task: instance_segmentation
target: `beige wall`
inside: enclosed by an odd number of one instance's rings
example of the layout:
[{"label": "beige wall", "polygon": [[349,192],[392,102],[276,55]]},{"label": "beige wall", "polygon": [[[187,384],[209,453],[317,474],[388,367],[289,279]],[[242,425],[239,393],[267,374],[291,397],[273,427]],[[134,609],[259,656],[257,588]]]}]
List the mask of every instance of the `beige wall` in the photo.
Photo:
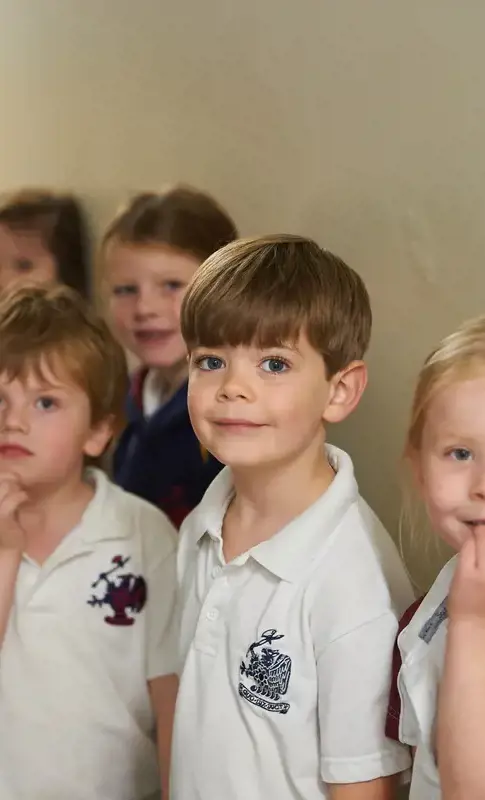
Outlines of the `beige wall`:
[{"label": "beige wall", "polygon": [[[400,3],[389,0],[244,0],[82,0],[0,0],[0,189],[27,183],[70,186],[84,195],[98,227],[102,225],[127,190],[157,186],[166,181],[184,179],[214,192],[232,211],[244,233],[284,230],[309,234],[347,259],[367,280],[375,309],[375,332],[370,358],[371,383],[360,411],[333,439],[353,453],[364,493],[395,533],[400,509],[396,469],[414,375],[429,347],[462,319],[484,309],[485,201],[484,158],[485,124],[483,32],[485,28],[485,5],[471,0],[410,0]],[[419,543],[412,559],[413,574],[421,581],[431,578],[434,568]]]}]

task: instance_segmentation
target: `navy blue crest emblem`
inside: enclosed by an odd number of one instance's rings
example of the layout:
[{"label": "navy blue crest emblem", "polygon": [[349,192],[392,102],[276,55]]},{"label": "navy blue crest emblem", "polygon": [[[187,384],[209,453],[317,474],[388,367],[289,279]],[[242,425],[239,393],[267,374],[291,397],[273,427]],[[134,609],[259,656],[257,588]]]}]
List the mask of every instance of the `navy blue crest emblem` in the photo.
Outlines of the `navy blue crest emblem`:
[{"label": "navy blue crest emblem", "polygon": [[283,639],[285,634],[280,634],[274,629],[268,629],[262,633],[259,640],[251,644],[246,653],[245,659],[241,661],[240,670],[239,695],[252,704],[265,710],[286,715],[290,707],[289,703],[280,700],[287,692],[291,674],[292,662],[290,657],[271,645],[274,641]]}]

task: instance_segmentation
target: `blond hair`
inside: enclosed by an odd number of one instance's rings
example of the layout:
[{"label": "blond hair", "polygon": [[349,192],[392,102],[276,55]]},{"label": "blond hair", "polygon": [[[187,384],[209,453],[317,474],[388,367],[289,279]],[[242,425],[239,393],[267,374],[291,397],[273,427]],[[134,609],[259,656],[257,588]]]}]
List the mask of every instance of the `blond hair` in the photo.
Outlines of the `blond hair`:
[{"label": "blond hair", "polygon": [[457,331],[443,339],[427,358],[420,372],[412,404],[411,417],[406,442],[405,455],[411,455],[419,451],[426,415],[430,405],[437,393],[457,380],[465,379],[485,368],[485,316],[481,316],[461,324]]},{"label": "blond hair", "polygon": [[115,432],[121,429],[124,416],[124,405],[128,380],[125,355],[122,348],[114,338],[104,320],[95,313],[77,292],[65,286],[36,286],[17,288],[0,296],[0,374],[5,374],[10,379],[24,379],[31,370],[42,379],[46,367],[61,379],[67,377],[87,393],[90,401],[92,425],[111,419]]},{"label": "blond hair", "polygon": [[363,358],[369,343],[372,321],[369,297],[361,277],[334,254],[320,248],[313,240],[291,235],[275,235],[236,241],[214,253],[197,271],[184,298],[181,315],[181,329],[189,350],[199,346],[215,347],[225,345],[234,346],[256,344],[261,347],[277,346],[297,339],[301,331],[305,332],[311,345],[321,354],[330,377],[352,362]]}]

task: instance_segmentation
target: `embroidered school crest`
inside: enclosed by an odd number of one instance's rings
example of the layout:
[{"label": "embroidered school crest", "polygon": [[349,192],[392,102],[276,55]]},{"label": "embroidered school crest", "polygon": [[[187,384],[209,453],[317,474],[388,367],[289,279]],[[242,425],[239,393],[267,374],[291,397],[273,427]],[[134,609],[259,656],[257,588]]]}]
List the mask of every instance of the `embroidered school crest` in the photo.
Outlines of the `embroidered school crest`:
[{"label": "embroidered school crest", "polygon": [[[265,710],[286,715],[291,705],[286,702],[280,702],[280,698],[287,693],[291,674],[292,661],[290,657],[272,646],[273,642],[284,638],[284,634],[278,634],[276,629],[269,629],[263,632],[259,640],[251,644],[246,653],[246,658],[240,663],[240,672],[241,678],[238,689],[240,696],[252,704]],[[246,683],[245,679],[250,679]]]},{"label": "embroidered school crest", "polygon": [[112,614],[104,618],[106,623],[116,626],[132,626],[136,620],[127,614],[128,610],[135,613],[140,613],[146,604],[147,594],[146,580],[141,576],[137,576],[129,572],[121,572],[131,558],[118,555],[112,558],[113,567],[107,571],[101,573],[92,585],[92,589],[97,589],[101,583],[104,588],[104,594],[100,597],[93,593],[87,603],[93,607],[109,606],[112,610]]}]

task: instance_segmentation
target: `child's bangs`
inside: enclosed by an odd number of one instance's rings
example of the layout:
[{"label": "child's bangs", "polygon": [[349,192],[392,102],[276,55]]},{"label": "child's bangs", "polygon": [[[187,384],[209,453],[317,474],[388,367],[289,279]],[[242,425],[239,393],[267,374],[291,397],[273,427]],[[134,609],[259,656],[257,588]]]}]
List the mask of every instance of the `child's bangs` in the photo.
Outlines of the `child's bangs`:
[{"label": "child's bangs", "polygon": [[0,375],[5,376],[8,381],[17,379],[25,383],[32,375],[41,385],[52,386],[58,383],[73,383],[77,385],[82,385],[82,365],[79,358],[80,354],[74,343],[65,342],[53,344],[52,346],[33,347],[21,339],[17,342],[12,341],[0,352]]},{"label": "child's bangs", "polygon": [[298,340],[304,321],[300,306],[295,302],[281,302],[282,298],[255,297],[251,298],[241,296],[228,300],[223,298],[212,304],[209,299],[193,313],[191,308],[186,309],[188,313],[182,316],[182,331],[189,350],[196,347],[253,346],[263,349],[293,344]]}]

